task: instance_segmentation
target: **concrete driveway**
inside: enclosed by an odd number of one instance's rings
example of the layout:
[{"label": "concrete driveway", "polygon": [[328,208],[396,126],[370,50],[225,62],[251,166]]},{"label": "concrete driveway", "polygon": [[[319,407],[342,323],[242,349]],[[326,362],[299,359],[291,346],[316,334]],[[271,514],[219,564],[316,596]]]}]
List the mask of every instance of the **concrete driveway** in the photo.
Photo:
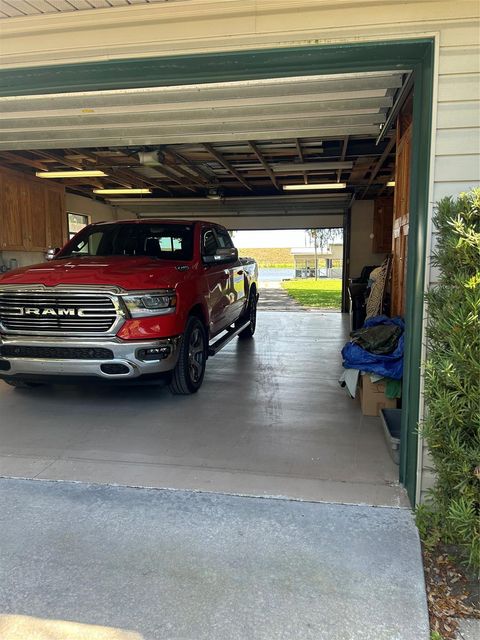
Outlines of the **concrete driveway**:
[{"label": "concrete driveway", "polygon": [[338,505],[274,499],[34,480],[0,479],[0,614],[1,640],[38,640],[94,639],[207,640],[427,640],[429,636],[425,594],[419,542],[410,511],[404,509]]}]

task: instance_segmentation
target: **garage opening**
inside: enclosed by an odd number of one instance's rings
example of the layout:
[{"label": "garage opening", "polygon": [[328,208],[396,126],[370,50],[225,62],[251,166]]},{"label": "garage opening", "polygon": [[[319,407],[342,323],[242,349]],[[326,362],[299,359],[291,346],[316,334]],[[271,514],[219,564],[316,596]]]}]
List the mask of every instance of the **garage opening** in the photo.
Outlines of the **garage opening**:
[{"label": "garage opening", "polygon": [[[369,312],[367,296],[373,292],[372,271],[377,270],[376,315],[403,315],[408,294],[405,283],[412,112],[410,67],[383,71],[120,90],[63,93],[2,98],[1,180],[3,193],[0,264],[4,270],[34,262],[88,221],[136,218],[211,220],[223,225],[236,236],[253,229],[262,232],[338,229],[338,246],[321,267],[316,247],[312,268],[310,252],[292,254],[295,280],[326,279],[340,268],[341,298],[339,313],[261,310],[258,335],[249,346],[232,343],[211,362],[202,392],[189,400],[171,399],[152,390],[41,389],[20,397],[1,390],[21,427],[5,434],[5,454],[45,459],[38,477],[103,480],[169,486],[392,505],[405,501],[378,416],[370,415],[340,387],[341,351],[351,330],[360,328]],[[365,378],[361,389],[382,395],[377,382]],[[53,412],[62,418],[62,426],[42,419]],[[31,432],[33,414],[41,417],[34,437]],[[116,407],[121,416],[109,419]]]},{"label": "garage opening", "polygon": [[298,308],[306,310],[327,309],[340,311],[342,304],[343,252],[343,229],[292,229],[290,230],[264,230],[232,231],[231,233],[240,256],[253,258],[257,262],[260,294],[259,308],[283,310]]}]

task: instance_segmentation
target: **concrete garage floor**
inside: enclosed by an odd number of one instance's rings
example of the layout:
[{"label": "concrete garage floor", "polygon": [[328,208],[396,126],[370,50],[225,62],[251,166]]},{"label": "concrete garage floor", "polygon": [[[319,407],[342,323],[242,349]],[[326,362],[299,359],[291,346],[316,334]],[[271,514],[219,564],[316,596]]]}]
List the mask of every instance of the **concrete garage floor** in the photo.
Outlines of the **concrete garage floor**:
[{"label": "concrete garage floor", "polygon": [[154,387],[76,387],[54,386],[25,391],[15,390],[0,382],[0,476],[69,480],[257,495],[283,496],[311,500],[396,506],[408,504],[404,493],[397,483],[398,469],[389,457],[378,418],[363,418],[357,401],[350,400],[337,383],[341,371],[340,350],[348,334],[347,319],[338,313],[307,313],[297,312],[260,312],[256,338],[250,342],[234,341],[208,363],[204,385],[197,395],[190,397],[172,397],[167,390]]},{"label": "concrete garage floor", "polygon": [[[6,640],[124,639],[123,629],[135,632],[128,640],[336,640],[428,640],[428,620],[419,541],[410,511],[403,509],[363,507],[149,489],[5,479],[0,481],[0,521],[2,558],[0,564],[0,636]],[[93,624],[114,628],[105,636]],[[48,634],[39,632],[47,626],[45,619],[53,621]]]}]

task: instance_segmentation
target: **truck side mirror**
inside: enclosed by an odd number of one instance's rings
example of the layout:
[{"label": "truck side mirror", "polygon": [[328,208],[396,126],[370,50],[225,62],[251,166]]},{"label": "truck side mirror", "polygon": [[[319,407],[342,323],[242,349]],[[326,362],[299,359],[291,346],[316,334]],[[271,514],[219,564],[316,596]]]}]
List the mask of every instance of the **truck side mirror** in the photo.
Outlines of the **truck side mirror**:
[{"label": "truck side mirror", "polygon": [[61,248],[57,247],[55,248],[48,248],[45,256],[46,258],[46,260],[50,260],[54,259],[57,254],[59,253],[60,249]]},{"label": "truck side mirror", "polygon": [[208,265],[234,262],[238,260],[238,250],[235,248],[218,248],[215,253],[216,254],[203,256],[203,262]]}]

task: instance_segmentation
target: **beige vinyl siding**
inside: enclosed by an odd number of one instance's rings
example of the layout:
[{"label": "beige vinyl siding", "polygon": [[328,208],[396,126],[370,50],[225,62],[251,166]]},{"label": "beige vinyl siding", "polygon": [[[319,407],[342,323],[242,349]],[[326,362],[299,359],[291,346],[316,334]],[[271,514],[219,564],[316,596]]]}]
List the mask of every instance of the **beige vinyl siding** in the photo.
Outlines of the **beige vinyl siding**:
[{"label": "beige vinyl siding", "polygon": [[[436,202],[446,196],[454,196],[480,184],[480,47],[478,23],[473,22],[462,30],[459,40],[463,44],[457,44],[452,36],[455,29],[444,28],[440,34],[437,118],[435,140],[435,159],[433,169],[433,188],[432,201]],[[428,490],[435,485],[435,475],[434,466],[425,441],[419,443],[421,466],[418,478],[417,496],[422,501],[428,498]],[[429,275],[429,282],[433,284],[438,281],[439,272],[435,266],[430,266]],[[435,246],[435,233],[432,229],[431,248]]]},{"label": "beige vinyl siding", "polygon": [[[13,18],[2,21],[1,56],[2,67],[26,66],[105,59],[217,51],[282,47],[410,37],[435,33],[441,34],[442,47],[474,47],[478,45],[478,2],[470,0],[443,1],[435,0],[405,0],[400,3],[394,0],[242,0],[186,0],[181,3],[163,3],[156,5],[140,5],[106,10],[84,11],[74,14],[52,14],[39,18],[31,17]],[[455,50],[448,58],[455,57]]]},{"label": "beige vinyl siding", "polygon": [[[479,3],[475,0],[316,0],[187,0],[181,3],[163,3],[105,10],[83,11],[74,16],[70,14],[42,16],[41,20],[32,18],[7,19],[2,26],[1,59],[3,67],[26,66],[121,58],[297,46],[427,37],[435,37],[437,44],[431,174],[430,217],[434,202],[446,195],[455,195],[480,183],[480,115],[480,68]],[[422,497],[434,478],[424,444],[419,442],[418,496]],[[428,271],[428,278],[435,281],[435,272]]]}]

